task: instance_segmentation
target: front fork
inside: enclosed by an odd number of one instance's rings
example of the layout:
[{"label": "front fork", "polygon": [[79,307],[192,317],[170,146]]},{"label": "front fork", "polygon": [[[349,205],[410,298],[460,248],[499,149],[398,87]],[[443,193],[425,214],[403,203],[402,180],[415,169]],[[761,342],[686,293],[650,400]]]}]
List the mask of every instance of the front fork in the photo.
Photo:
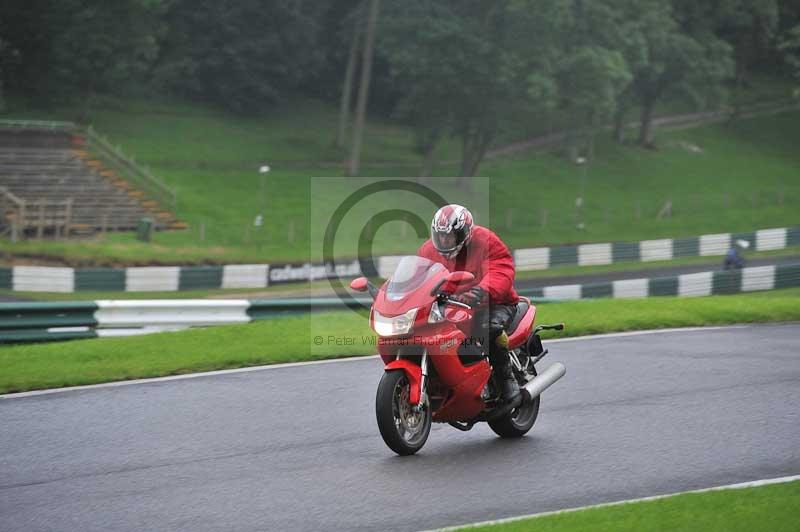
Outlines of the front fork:
[{"label": "front fork", "polygon": [[427,395],[426,388],[428,377],[428,357],[427,348],[423,352],[421,360],[421,372],[420,393],[419,402],[411,408],[416,412],[421,410],[426,401]]}]

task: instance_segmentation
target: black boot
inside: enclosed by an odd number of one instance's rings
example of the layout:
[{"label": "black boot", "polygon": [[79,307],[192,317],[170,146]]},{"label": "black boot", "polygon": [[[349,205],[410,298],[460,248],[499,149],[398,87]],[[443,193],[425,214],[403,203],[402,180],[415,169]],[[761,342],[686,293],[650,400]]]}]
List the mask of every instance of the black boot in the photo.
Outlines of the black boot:
[{"label": "black boot", "polygon": [[504,363],[502,362],[495,367],[495,371],[500,388],[502,400],[507,403],[513,402],[521,393],[518,383],[514,375],[507,355],[504,358]]}]

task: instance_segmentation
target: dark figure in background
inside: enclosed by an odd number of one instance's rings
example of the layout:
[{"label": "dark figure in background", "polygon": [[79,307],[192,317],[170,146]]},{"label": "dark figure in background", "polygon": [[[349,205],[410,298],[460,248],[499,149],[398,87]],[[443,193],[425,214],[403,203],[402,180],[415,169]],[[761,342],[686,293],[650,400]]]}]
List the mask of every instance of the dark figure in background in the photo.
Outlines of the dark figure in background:
[{"label": "dark figure in background", "polygon": [[730,248],[726,254],[723,265],[724,270],[737,269],[742,269],[745,265],[745,260],[741,252],[749,247],[750,243],[745,240],[737,240]]}]

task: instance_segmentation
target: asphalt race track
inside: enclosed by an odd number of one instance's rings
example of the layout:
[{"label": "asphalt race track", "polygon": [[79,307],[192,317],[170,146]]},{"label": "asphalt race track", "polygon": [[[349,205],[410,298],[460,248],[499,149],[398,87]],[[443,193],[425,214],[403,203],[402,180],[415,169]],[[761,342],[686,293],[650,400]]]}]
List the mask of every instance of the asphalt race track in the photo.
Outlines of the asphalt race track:
[{"label": "asphalt race track", "polygon": [[503,442],[482,425],[467,433],[436,424],[426,447],[416,457],[398,458],[382,443],[374,419],[374,392],[383,368],[376,359],[290,367],[0,400],[0,531],[112,531],[415,530],[800,473],[800,324],[782,324],[637,335],[551,343],[547,361],[562,360],[568,375],[544,394],[539,421],[527,438]]}]

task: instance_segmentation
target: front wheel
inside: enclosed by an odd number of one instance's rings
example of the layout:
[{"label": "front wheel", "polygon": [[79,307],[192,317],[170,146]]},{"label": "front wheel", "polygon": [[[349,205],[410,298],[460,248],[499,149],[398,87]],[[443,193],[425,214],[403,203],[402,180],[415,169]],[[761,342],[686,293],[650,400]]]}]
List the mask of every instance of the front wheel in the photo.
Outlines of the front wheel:
[{"label": "front wheel", "polygon": [[384,441],[393,451],[400,455],[410,455],[416,453],[425,443],[430,432],[432,419],[428,401],[417,411],[413,408],[409,400],[410,390],[410,384],[404,371],[399,370],[385,372],[379,384],[376,396],[376,414],[379,430]]}]

